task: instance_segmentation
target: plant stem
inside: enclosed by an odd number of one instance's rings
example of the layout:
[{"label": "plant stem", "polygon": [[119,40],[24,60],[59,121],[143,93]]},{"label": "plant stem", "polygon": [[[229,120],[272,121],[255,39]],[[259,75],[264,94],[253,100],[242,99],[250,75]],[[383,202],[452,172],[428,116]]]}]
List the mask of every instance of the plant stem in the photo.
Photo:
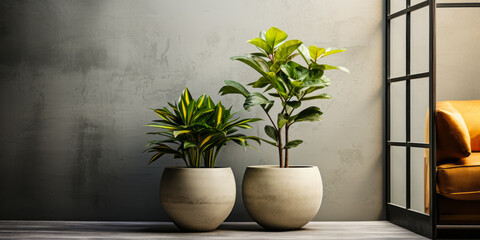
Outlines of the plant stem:
[{"label": "plant stem", "polygon": [[[288,168],[289,166],[289,149],[285,149],[285,168]],[[289,125],[287,123],[285,126],[285,143],[288,144],[289,138],[288,131],[289,129]]]},{"label": "plant stem", "polygon": [[275,124],[271,117],[265,108],[262,107],[262,108],[265,112],[272,124],[276,131],[277,130],[278,132],[278,129]]},{"label": "plant stem", "polygon": [[287,101],[291,99],[289,98],[290,99],[286,99],[284,102],[282,98],[282,103],[283,107],[281,111],[282,114],[287,111],[286,110]]},{"label": "plant stem", "polygon": [[215,152],[214,150],[218,148],[216,147],[214,148],[212,148],[210,152],[211,165],[210,167],[214,168],[215,166],[216,157]]},{"label": "plant stem", "polygon": [[279,167],[282,168],[283,164],[283,159],[282,146],[281,133],[281,129],[278,129],[275,124],[268,112],[267,112],[265,108],[262,108],[265,112],[272,124],[274,128],[278,133],[279,140],[278,144],[279,158]]},{"label": "plant stem", "polygon": [[196,150],[197,163],[197,167],[200,168],[201,166],[201,155],[198,148]]},{"label": "plant stem", "polygon": [[278,129],[278,136],[279,140],[278,145],[279,143],[278,147],[279,155],[279,167],[282,168],[283,166],[283,159],[282,142],[281,133],[281,129]]}]

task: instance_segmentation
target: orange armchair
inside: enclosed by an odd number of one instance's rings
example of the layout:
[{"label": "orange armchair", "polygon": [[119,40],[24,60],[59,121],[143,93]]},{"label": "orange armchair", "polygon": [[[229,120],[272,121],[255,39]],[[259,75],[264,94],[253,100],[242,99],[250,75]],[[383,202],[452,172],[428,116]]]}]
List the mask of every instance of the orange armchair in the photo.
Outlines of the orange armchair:
[{"label": "orange armchair", "polygon": [[[441,224],[468,223],[473,223],[478,224],[480,221],[480,100],[473,100],[471,101],[448,101],[438,102],[436,111],[437,137],[436,159],[437,163],[437,175],[436,192],[438,195],[439,220]],[[426,193],[426,211],[428,212],[429,199]],[[429,170],[428,161],[426,158],[426,169]],[[428,180],[428,171],[426,171],[426,177]]]}]

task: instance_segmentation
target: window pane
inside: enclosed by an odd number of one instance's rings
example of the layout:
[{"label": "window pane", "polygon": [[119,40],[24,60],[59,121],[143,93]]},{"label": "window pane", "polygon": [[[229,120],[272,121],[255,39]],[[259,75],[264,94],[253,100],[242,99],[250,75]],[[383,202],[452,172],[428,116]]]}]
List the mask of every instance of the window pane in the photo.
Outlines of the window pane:
[{"label": "window pane", "polygon": [[416,10],[411,13],[411,50],[410,73],[413,74],[427,72],[429,71],[429,7],[423,7],[423,8]]},{"label": "window pane", "polygon": [[390,14],[397,12],[406,8],[406,0],[390,0]]},{"label": "window pane", "polygon": [[424,0],[411,0],[410,5],[411,6],[413,6],[419,3],[424,2],[426,1]]},{"label": "window pane", "polygon": [[406,41],[406,19],[405,15],[395,18],[390,21],[390,70],[389,77],[392,78],[406,75]]},{"label": "window pane", "polygon": [[405,142],[406,140],[406,84],[405,80],[400,82],[394,82],[390,84],[390,141]]},{"label": "window pane", "polygon": [[406,148],[402,147],[392,146],[390,150],[390,155],[391,159],[390,160],[390,202],[396,205],[406,207]]},{"label": "window pane", "polygon": [[440,8],[436,10],[437,46],[436,56],[437,64],[436,93],[437,101],[452,100],[476,100],[480,99],[480,69],[479,65],[480,53],[480,8]]},{"label": "window pane", "polygon": [[411,100],[410,119],[411,142],[428,143],[428,124],[427,115],[429,103],[429,78],[423,78],[419,79],[412,79],[410,83],[410,96]]},{"label": "window pane", "polygon": [[429,193],[425,191],[429,189],[429,187],[427,187],[429,182],[428,180],[430,176],[427,170],[428,162],[428,148],[411,148],[411,156],[410,175],[411,179],[410,186],[411,190],[410,201],[410,207],[414,210],[423,213],[427,213],[425,206],[428,205]]}]

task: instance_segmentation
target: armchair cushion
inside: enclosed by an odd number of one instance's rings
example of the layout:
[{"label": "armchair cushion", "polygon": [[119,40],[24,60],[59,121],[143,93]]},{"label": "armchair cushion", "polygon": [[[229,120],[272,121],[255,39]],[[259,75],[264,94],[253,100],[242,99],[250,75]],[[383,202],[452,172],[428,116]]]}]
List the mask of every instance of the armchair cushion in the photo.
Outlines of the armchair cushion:
[{"label": "armchair cushion", "polygon": [[470,100],[468,101],[449,101],[454,108],[460,113],[465,122],[466,126],[467,126],[471,141],[471,148],[472,152],[476,152],[480,151],[480,100]]},{"label": "armchair cushion", "polygon": [[436,115],[437,121],[437,161],[457,161],[460,159],[468,157],[471,153],[471,144],[469,132],[462,116],[449,102],[438,102],[437,105]]},{"label": "armchair cushion", "polygon": [[437,166],[437,192],[442,195],[449,198],[459,200],[480,200],[480,152],[473,152],[469,157],[461,159],[454,163],[448,163]]}]

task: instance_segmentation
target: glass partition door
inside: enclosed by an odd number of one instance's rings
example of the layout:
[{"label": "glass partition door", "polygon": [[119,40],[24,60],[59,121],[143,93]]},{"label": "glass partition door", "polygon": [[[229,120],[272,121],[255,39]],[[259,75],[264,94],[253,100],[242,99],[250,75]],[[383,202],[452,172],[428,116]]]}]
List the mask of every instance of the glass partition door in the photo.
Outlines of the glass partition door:
[{"label": "glass partition door", "polygon": [[434,51],[434,28],[435,0],[387,0],[386,33],[386,146],[386,200],[387,220],[420,234],[429,237],[434,236],[434,211],[430,211],[434,204],[431,190],[434,182],[434,176],[431,170],[433,155],[434,137],[432,116],[435,108]]}]

